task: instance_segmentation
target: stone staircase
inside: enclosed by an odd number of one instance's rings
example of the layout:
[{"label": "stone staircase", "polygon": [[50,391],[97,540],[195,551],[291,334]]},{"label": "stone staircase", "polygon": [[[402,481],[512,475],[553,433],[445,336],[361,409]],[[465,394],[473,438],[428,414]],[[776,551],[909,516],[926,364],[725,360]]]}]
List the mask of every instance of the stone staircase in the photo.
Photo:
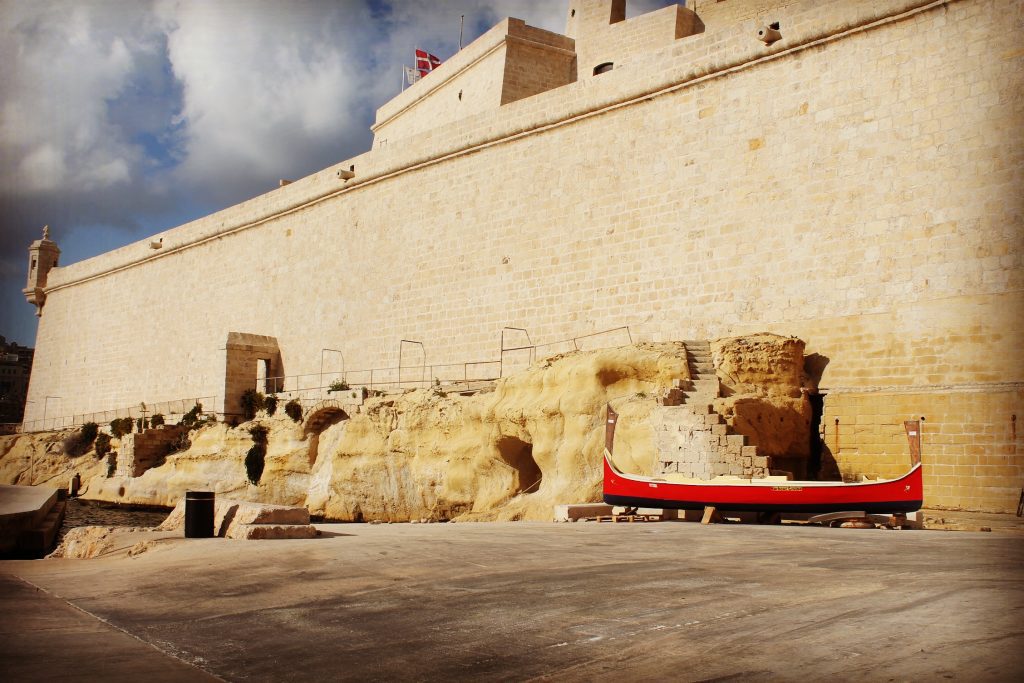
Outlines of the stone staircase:
[{"label": "stone staircase", "polygon": [[722,475],[745,477],[762,477],[768,475],[768,462],[766,457],[758,456],[756,447],[747,445],[744,435],[735,434],[722,416],[713,409],[714,400],[720,396],[720,384],[714,368],[709,341],[704,340],[684,341],[691,380],[675,380],[675,386],[661,399],[660,422],[655,421],[656,439],[659,454],[656,474],[676,474],[699,479],[709,479]]}]

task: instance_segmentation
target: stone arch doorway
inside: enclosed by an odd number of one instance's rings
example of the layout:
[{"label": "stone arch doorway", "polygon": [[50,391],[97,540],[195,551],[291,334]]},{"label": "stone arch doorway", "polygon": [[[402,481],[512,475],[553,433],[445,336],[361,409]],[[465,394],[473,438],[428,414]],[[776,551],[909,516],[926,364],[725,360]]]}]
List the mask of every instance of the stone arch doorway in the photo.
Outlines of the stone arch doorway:
[{"label": "stone arch doorway", "polygon": [[329,399],[315,404],[306,414],[303,421],[303,435],[310,437],[309,453],[308,457],[310,466],[314,464],[318,456],[319,437],[322,432],[332,426],[347,419],[350,417],[339,401]]},{"label": "stone arch doorway", "polygon": [[510,466],[515,472],[514,495],[534,492],[539,489],[542,479],[542,472],[533,456],[533,445],[516,437],[507,435],[501,437],[496,444],[501,460]]}]

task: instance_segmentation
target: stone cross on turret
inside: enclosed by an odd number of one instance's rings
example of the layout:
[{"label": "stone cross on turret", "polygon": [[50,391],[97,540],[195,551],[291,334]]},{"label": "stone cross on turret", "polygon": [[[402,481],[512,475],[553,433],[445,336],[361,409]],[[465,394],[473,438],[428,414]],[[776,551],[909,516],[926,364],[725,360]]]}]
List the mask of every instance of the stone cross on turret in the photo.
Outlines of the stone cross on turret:
[{"label": "stone cross on turret", "polygon": [[49,240],[49,225],[43,227],[42,239],[33,241],[29,248],[29,265],[27,285],[23,291],[28,302],[37,306],[36,316],[41,316],[41,312],[46,296],[45,289],[49,271],[58,265],[60,250],[55,242]]}]

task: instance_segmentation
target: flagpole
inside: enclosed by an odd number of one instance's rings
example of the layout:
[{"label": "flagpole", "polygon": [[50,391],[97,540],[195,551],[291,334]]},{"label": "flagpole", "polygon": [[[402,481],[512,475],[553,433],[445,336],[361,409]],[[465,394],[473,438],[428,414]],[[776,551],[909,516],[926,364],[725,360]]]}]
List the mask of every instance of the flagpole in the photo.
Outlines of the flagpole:
[{"label": "flagpole", "polygon": [[460,30],[459,47],[460,52],[463,45],[463,40],[464,18],[464,13],[460,19]]}]

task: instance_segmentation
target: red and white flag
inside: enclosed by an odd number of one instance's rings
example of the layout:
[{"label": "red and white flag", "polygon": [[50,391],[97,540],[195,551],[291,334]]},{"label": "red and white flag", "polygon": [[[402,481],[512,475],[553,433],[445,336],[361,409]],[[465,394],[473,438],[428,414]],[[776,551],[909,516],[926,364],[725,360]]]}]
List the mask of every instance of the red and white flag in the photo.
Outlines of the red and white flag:
[{"label": "red and white flag", "polygon": [[429,73],[441,65],[441,60],[436,56],[418,48],[415,49],[416,69],[420,73],[421,77],[425,77]]}]

